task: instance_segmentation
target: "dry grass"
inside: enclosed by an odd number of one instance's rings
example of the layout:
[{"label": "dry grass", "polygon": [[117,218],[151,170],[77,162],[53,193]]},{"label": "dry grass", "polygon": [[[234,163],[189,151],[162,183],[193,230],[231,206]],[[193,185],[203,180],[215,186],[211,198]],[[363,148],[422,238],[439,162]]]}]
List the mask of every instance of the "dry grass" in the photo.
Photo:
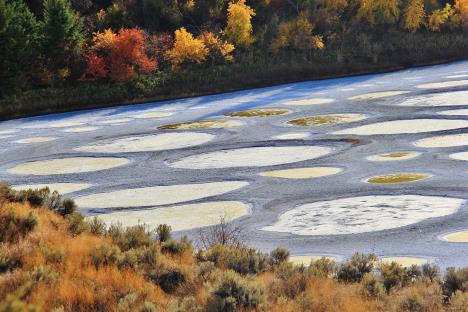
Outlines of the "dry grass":
[{"label": "dry grass", "polygon": [[[419,279],[392,289],[389,293],[376,298],[365,293],[359,281],[347,284],[338,280],[331,270],[327,278],[316,275],[321,266],[315,266],[315,271],[287,262],[273,263],[270,256],[245,247],[216,245],[202,252],[194,252],[191,244],[186,238],[176,242],[169,238],[162,242],[149,239],[144,230],[127,230],[120,228],[106,231],[102,234],[92,234],[90,229],[78,234],[70,231],[70,220],[46,208],[33,208],[27,203],[11,203],[1,199],[0,204],[1,243],[0,251],[0,311],[22,311],[35,307],[42,311],[133,311],[229,311],[219,306],[236,300],[236,311],[265,311],[280,312],[297,311],[365,312],[380,311],[423,311],[427,312],[454,311],[448,302],[454,302],[461,307],[466,293],[457,293],[457,300],[444,300],[442,289],[437,277],[433,283],[427,279]],[[463,278],[462,270],[451,278]],[[224,285],[221,293],[219,286]]]}]

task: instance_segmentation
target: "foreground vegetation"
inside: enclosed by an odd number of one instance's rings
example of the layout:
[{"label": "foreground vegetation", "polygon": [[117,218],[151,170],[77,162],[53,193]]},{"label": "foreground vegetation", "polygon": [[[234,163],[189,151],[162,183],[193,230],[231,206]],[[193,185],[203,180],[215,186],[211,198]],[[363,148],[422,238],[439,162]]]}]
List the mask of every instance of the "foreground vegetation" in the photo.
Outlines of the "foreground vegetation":
[{"label": "foreground vegetation", "polygon": [[282,248],[278,248],[267,255],[245,246],[239,239],[238,229],[225,223],[200,233],[200,246],[196,250],[186,236],[177,241],[171,238],[170,226],[161,225],[152,233],[143,225],[124,229],[117,225],[107,228],[97,219],[85,220],[75,209],[74,202],[46,189],[16,192],[6,185],[0,185],[0,311],[225,311],[454,311],[465,312],[468,307],[468,268],[460,269],[449,268],[442,277],[437,267],[428,264],[420,267],[403,268],[395,263],[390,264],[378,263],[373,255],[356,254],[346,262],[339,264],[325,258],[311,263],[309,267],[295,266],[288,261],[289,252]]},{"label": "foreground vegetation", "polygon": [[81,0],[0,0],[0,119],[116,104],[179,97],[276,84],[286,82],[380,71],[465,58],[468,51],[468,0],[462,0],[267,0],[101,0],[97,1]]}]

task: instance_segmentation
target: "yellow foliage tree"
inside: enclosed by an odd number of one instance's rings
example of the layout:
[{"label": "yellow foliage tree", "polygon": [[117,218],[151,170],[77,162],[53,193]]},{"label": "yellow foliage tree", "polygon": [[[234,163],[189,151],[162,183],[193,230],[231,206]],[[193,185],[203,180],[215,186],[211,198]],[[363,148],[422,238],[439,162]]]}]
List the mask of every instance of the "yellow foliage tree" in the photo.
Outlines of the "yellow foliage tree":
[{"label": "yellow foliage tree", "polygon": [[205,31],[200,35],[200,39],[202,39],[209,51],[210,57],[214,60],[221,58],[222,59],[229,62],[234,59],[232,53],[235,49],[234,45],[228,42],[221,40],[218,35]]},{"label": "yellow foliage tree", "polygon": [[280,23],[277,36],[273,41],[271,47],[274,52],[282,48],[288,47],[298,51],[304,52],[308,50],[317,49],[323,49],[324,45],[322,37],[320,36],[313,35],[314,26],[307,18],[302,12],[295,20]]},{"label": "yellow foliage tree", "polygon": [[98,50],[102,50],[109,49],[115,40],[117,36],[111,29],[106,29],[103,33],[97,32],[93,33],[93,37],[92,42],[93,40],[93,49]]},{"label": "yellow foliage tree", "polygon": [[358,11],[358,16],[363,19],[368,21],[371,25],[382,24],[394,24],[398,21],[400,14],[400,0],[361,0],[361,4]]},{"label": "yellow foliage tree", "polygon": [[245,0],[237,0],[237,1],[229,3],[228,8],[227,25],[223,32],[229,41],[240,47],[246,47],[253,43],[254,39],[252,35],[253,30],[251,20],[254,15],[255,17],[255,11],[245,3]]},{"label": "yellow foliage tree", "polygon": [[450,4],[446,4],[446,6],[442,9],[438,9],[433,11],[428,20],[428,29],[431,31],[436,32],[440,31],[442,26],[451,20],[454,20],[456,14],[455,10]]},{"label": "yellow foliage tree", "polygon": [[167,51],[165,55],[167,59],[171,62],[173,69],[178,68],[182,63],[187,62],[194,62],[199,64],[205,61],[209,51],[202,39],[194,38],[192,34],[183,27],[175,31],[175,39],[173,48]]},{"label": "yellow foliage tree", "polygon": [[403,24],[404,28],[411,32],[415,32],[420,28],[424,21],[425,13],[424,8],[424,4],[423,0],[409,0],[407,5],[405,9]]},{"label": "yellow foliage tree", "polygon": [[455,7],[458,12],[460,15],[462,24],[464,31],[467,31],[468,29],[468,0],[456,0],[455,3]]}]

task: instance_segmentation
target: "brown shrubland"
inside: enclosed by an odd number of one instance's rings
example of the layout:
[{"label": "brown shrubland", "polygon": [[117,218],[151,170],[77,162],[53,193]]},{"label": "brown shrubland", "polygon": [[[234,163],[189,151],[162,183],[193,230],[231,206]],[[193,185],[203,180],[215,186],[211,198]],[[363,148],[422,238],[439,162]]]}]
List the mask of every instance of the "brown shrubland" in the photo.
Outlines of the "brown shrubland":
[{"label": "brown shrubland", "polygon": [[[359,312],[376,311],[423,311],[427,312],[448,311],[466,312],[468,303],[467,286],[467,269],[448,269],[446,276],[440,276],[434,267],[414,267],[406,269],[394,264],[377,266],[372,255],[357,254],[343,264],[336,264],[325,258],[315,262],[310,267],[296,266],[289,262],[287,249],[278,248],[270,254],[263,254],[242,244],[217,244],[203,250],[194,250],[189,239],[172,240],[168,228],[164,228],[164,241],[153,239],[155,233],[142,226],[126,229],[117,225],[99,232],[95,220],[72,219],[44,206],[32,206],[24,196],[10,196],[0,201],[0,311],[270,311],[274,312],[313,311]],[[77,226],[85,230],[78,233],[72,230]],[[71,228],[70,222],[82,222]]]}]

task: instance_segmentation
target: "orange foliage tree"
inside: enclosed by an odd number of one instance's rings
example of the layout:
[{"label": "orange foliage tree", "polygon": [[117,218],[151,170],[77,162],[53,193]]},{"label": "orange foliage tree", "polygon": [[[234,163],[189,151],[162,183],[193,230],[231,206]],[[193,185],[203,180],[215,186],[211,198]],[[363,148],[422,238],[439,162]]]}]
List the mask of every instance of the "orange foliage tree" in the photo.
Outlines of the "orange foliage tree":
[{"label": "orange foliage tree", "polygon": [[108,78],[114,81],[124,81],[129,79],[136,74],[147,74],[157,69],[157,63],[156,59],[150,57],[146,52],[145,36],[143,31],[137,28],[131,28],[129,29],[123,28],[116,34],[109,29],[101,33],[95,33],[93,39],[93,44],[87,57],[87,74],[90,79],[97,79]]},{"label": "orange foliage tree", "polygon": [[468,0],[456,0],[455,2],[455,6],[461,17],[462,22],[462,26],[465,32],[468,31]]}]

